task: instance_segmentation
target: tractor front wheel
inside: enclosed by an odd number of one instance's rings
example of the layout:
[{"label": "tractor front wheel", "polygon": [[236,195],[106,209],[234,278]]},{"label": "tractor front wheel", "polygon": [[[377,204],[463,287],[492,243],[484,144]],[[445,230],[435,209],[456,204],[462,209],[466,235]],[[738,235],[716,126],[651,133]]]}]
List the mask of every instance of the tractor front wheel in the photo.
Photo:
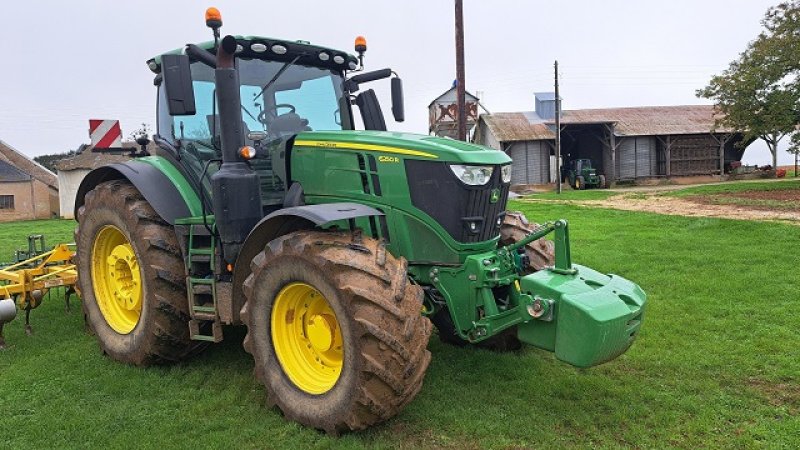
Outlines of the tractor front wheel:
[{"label": "tractor front wheel", "polygon": [[408,280],[406,259],[393,257],[378,240],[355,237],[349,234],[312,231],[300,231],[273,240],[251,263],[251,274],[243,285],[246,302],[241,315],[248,329],[243,347],[254,357],[256,378],[265,386],[268,404],[277,406],[287,418],[332,434],[365,428],[393,417],[419,393],[431,357],[427,345],[431,331],[430,321],[421,315],[423,290]]},{"label": "tractor front wheel", "polygon": [[[507,211],[501,224],[499,246],[505,246],[510,245],[519,241],[539,227],[539,224],[534,223],[530,223],[526,216],[521,211]],[[555,257],[555,250],[553,242],[544,238],[541,238],[528,244],[523,248],[527,257],[527,263],[523,268],[523,274],[529,274],[545,268],[545,267],[554,265]]]},{"label": "tractor front wheel", "polygon": [[95,334],[103,352],[115,360],[141,366],[182,360],[195,351],[203,348],[204,344],[190,340],[188,305],[184,276],[184,265],[174,231],[168,223],[164,222],[134,186],[125,180],[115,180],[100,184],[86,195],[86,203],[78,211],[75,239],[77,246],[78,285],[82,296],[84,313],[89,330]]}]

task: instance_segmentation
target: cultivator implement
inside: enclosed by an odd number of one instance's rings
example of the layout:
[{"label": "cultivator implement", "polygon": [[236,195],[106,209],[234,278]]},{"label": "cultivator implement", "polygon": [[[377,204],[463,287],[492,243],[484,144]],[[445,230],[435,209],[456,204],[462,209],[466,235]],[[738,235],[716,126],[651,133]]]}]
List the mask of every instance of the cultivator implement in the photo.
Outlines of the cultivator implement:
[{"label": "cultivator implement", "polygon": [[46,252],[43,235],[33,235],[28,238],[28,252],[19,250],[15,253],[14,262],[0,267],[0,349],[5,347],[3,332],[4,325],[16,317],[17,309],[25,311],[25,332],[29,335],[33,332],[30,323],[30,312],[42,304],[44,297],[54,289],[63,290],[65,301],[65,311],[70,311],[69,300],[71,295],[76,294],[77,271],[72,260],[74,255],[74,244],[59,244]]}]

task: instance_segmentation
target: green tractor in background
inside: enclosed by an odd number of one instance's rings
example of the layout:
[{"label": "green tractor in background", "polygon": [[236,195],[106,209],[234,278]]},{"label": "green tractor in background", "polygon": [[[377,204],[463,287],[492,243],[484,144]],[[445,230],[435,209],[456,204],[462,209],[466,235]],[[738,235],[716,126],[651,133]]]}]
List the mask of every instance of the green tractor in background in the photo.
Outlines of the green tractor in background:
[{"label": "green tractor in background", "polygon": [[608,188],[605,175],[598,174],[596,169],[594,168],[590,159],[575,159],[569,161],[564,168],[564,176],[561,178],[569,181],[568,182],[573,189],[582,190],[589,188]]},{"label": "green tractor in background", "polygon": [[[419,393],[431,355],[426,348],[434,323],[442,340],[460,345],[484,345],[512,348],[525,344],[555,352],[556,358],[581,368],[612,360],[630,347],[642,324],[646,295],[635,283],[571,263],[567,222],[531,223],[520,213],[506,211],[512,162],[504,152],[449,139],[388,131],[374,90],[358,91],[367,83],[390,77],[394,120],[403,121],[402,83],[392,69],[362,72],[365,40],[356,39],[357,56],[304,42],[256,36],[219,36],[220,13],[211,7],[205,17],[216,39],[159,55],[148,61],[157,89],[157,153],[92,170],[80,185],[75,206],[79,281],[86,318],[104,353],[115,360],[142,366],[180,361],[223,339],[223,325],[246,325],[245,348],[254,358],[256,378],[266,387],[267,404],[277,406],[288,419],[331,433],[363,429],[394,416]],[[364,130],[356,131],[355,111],[359,111]]]}]

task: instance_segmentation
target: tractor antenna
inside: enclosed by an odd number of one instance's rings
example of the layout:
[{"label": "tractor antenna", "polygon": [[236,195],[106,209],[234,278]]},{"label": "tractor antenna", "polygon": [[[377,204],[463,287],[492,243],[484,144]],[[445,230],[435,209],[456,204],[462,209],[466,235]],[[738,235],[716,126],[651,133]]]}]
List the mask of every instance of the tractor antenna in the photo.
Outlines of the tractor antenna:
[{"label": "tractor antenna", "polygon": [[206,11],[205,15],[206,25],[213,30],[214,40],[214,46],[215,52],[218,47],[220,36],[220,28],[222,25],[222,20],[220,11],[214,7],[209,7]]}]

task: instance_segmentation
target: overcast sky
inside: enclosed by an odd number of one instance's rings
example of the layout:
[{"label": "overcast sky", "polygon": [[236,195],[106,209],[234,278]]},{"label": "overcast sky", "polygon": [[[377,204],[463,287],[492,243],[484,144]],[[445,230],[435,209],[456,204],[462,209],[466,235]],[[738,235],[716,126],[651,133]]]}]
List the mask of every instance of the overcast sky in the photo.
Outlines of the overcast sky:
[{"label": "overcast sky", "polygon": [[[304,40],[352,52],[353,38],[361,33],[368,39],[367,69],[391,67],[404,78],[407,122],[389,125],[391,129],[427,133],[428,102],[450,87],[455,76],[453,0],[361,1],[217,1],[212,3],[182,0],[160,1],[25,1],[2,2],[4,22],[0,35],[0,54],[4,60],[0,74],[0,138],[28,155],[66,151],[88,141],[88,118],[121,119],[124,137],[143,123],[155,125],[153,76],[144,63],[149,57],[186,44],[210,39],[203,17],[206,6],[217,6],[223,14],[223,34],[249,34]],[[704,86],[712,74],[719,73],[759,33],[762,14],[778,0],[629,0],[489,1],[465,0],[466,86],[471,92],[482,91],[486,107],[493,112],[533,110],[533,92],[552,90],[553,60],[560,60],[564,109],[708,103],[695,97],[695,90]],[[766,147],[755,143],[745,154],[745,162],[763,164],[771,162]],[[388,82],[375,86],[388,108]],[[787,165],[794,159],[781,148],[779,162]]]}]

